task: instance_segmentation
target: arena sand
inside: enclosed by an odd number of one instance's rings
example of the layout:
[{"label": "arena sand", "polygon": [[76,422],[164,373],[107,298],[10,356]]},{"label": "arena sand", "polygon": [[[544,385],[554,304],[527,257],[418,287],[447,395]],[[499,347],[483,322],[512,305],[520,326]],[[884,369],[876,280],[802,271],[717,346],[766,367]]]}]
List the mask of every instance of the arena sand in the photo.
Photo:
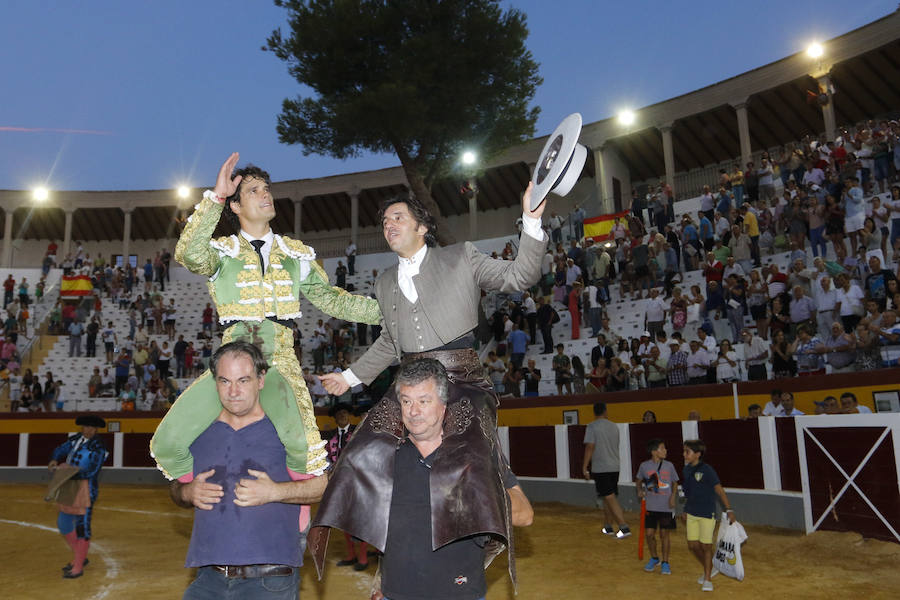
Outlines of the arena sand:
[{"label": "arena sand", "polygon": [[[164,487],[104,485],[94,512],[91,563],[77,580],[62,580],[60,568],[69,560],[68,550],[55,529],[56,513],[52,505],[42,502],[43,485],[0,484],[0,560],[4,598],[12,600],[55,598],[129,600],[180,598],[192,578],[192,571],[182,568],[191,530],[191,511],[179,509],[171,503]],[[682,523],[672,539],[672,576],[644,572],[637,556],[637,535],[622,541],[600,534],[599,510],[548,503],[535,506],[535,525],[516,533],[519,595],[515,597],[506,572],[506,555],[500,557],[488,568],[488,600],[509,600],[682,597],[703,595],[695,581],[701,569],[687,551]],[[746,526],[749,538],[742,548],[747,576],[742,583],[719,575],[714,580],[716,597],[762,600],[813,598],[869,599],[895,597],[900,584],[900,545],[866,539],[851,533],[819,532],[812,535],[766,527]],[[305,600],[367,599],[374,567],[362,574],[333,564],[343,556],[343,535],[333,535],[324,580],[317,581],[309,557],[302,571],[301,599]],[[638,518],[629,513],[631,524]]]}]

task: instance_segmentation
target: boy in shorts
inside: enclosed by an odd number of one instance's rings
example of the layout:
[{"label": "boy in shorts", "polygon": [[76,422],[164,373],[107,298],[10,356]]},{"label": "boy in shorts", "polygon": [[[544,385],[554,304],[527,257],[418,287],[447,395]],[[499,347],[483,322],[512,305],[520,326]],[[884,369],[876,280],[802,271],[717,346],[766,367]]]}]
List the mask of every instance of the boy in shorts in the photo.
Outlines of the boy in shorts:
[{"label": "boy in shorts", "polygon": [[713,538],[716,522],[716,495],[726,509],[730,523],[735,522],[735,516],[715,470],[703,461],[706,448],[705,443],[700,440],[686,440],[684,444],[683,454],[685,463],[683,475],[682,488],[686,497],[684,512],[688,546],[705,570],[697,582],[702,585],[702,591],[713,591],[711,577],[719,572],[712,569],[713,546]]},{"label": "boy in shorts", "polygon": [[[661,565],[661,575],[671,575],[671,568],[669,563],[670,545],[670,531],[677,529],[674,515],[675,501],[678,478],[677,472],[673,464],[666,460],[667,450],[665,443],[660,439],[652,439],[646,445],[651,458],[640,465],[636,477],[636,487],[639,498],[646,500],[647,511],[645,516],[646,540],[651,557],[644,570],[651,573],[657,565]],[[660,561],[656,540],[658,535],[660,541],[662,561]]]}]

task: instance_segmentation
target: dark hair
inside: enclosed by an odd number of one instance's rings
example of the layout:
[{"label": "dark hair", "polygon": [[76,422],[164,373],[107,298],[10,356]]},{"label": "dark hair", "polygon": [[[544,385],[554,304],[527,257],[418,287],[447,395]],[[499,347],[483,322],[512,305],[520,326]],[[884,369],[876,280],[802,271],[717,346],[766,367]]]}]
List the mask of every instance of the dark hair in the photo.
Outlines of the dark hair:
[{"label": "dark hair", "polygon": [[761,410],[762,407],[758,404],[755,403],[748,406],[748,414],[754,410]]},{"label": "dark hair", "polygon": [[405,203],[407,206],[411,215],[418,225],[425,225],[427,229],[424,238],[426,246],[433,247],[437,244],[436,237],[437,226],[434,218],[419,200],[410,194],[401,194],[388,199],[383,203],[378,215],[379,223],[383,223],[384,217],[388,208],[394,204],[401,203]]},{"label": "dark hair", "polygon": [[779,389],[772,389],[770,392],[770,396],[772,397],[777,396],[780,398],[782,391]]},{"label": "dark hair", "polygon": [[438,396],[443,404],[447,404],[449,397],[449,384],[446,369],[439,361],[429,358],[424,358],[407,362],[401,365],[395,377],[395,387],[404,386],[415,386],[429,379],[434,380]]},{"label": "dark hair", "polygon": [[585,372],[585,367],[581,360],[578,356],[573,356],[571,361],[573,369],[578,376],[584,376]]},{"label": "dark hair", "polygon": [[794,396],[792,392],[788,391],[783,391],[782,394],[782,396],[786,395],[789,396],[793,401],[794,397]]},{"label": "dark hair", "polygon": [[213,377],[217,377],[217,371],[218,363],[224,355],[242,355],[248,357],[254,365],[255,369],[256,375],[260,376],[268,370],[269,366],[262,353],[259,348],[249,342],[241,341],[234,341],[223,345],[218,348],[211,358],[209,367]]},{"label": "dark hair", "polygon": [[646,447],[649,454],[652,454],[653,451],[657,449],[660,445],[664,443],[664,440],[657,438],[653,438],[647,442]]},{"label": "dark hair", "polygon": [[231,203],[236,202],[240,203],[240,191],[246,179],[250,177],[263,180],[267,184],[271,184],[269,173],[254,165],[250,164],[234,172],[233,177],[242,176],[241,182],[233,194],[225,199],[223,214],[228,222],[232,225],[237,233],[241,228],[238,216],[231,209]]},{"label": "dark hair", "polygon": [[692,451],[701,455],[701,460],[704,456],[706,451],[706,446],[704,442],[700,440],[684,440],[683,446],[691,450]]},{"label": "dark hair", "polygon": [[606,413],[607,407],[606,403],[602,402],[596,402],[593,406],[593,411],[595,416],[600,416]]},{"label": "dark hair", "polygon": [[845,392],[839,397],[842,399],[846,397],[852,398],[851,399],[855,402],[853,403],[858,403],[858,402],[857,398],[854,393],[850,392]]}]

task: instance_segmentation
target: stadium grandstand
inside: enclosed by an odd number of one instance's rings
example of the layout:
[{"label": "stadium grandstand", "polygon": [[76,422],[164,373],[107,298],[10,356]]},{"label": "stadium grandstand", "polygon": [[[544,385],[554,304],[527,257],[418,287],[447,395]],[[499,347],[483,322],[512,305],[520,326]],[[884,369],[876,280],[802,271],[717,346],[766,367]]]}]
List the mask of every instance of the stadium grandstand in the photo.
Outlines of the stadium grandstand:
[{"label": "stadium grandstand", "polygon": [[[815,505],[801,432],[815,425],[799,415],[828,414],[820,422],[860,434],[854,423],[900,432],[900,412],[900,94],[900,11],[824,43],[824,54],[813,58],[804,51],[696,91],[637,110],[631,126],[609,119],[584,125],[581,140],[590,153],[578,182],[567,198],[550,197],[543,224],[550,240],[540,283],[519,293],[485,295],[477,348],[502,399],[499,417],[505,449],[533,499],[592,503],[591,493],[579,479],[581,438],[595,401],[606,401],[632,455],[622,469],[622,483],[629,482],[642,447],[661,428],[679,440],[700,436],[727,446],[738,439],[752,449],[718,470],[726,487],[751,491],[734,496],[746,520],[798,528],[847,527],[836,518],[814,519]],[[175,190],[55,191],[43,202],[23,190],[0,190],[3,225],[2,260],[6,308],[2,405],[9,411],[0,431],[6,467],[40,465],[53,437],[71,427],[60,413],[99,412],[111,423],[112,467],[153,469],[145,444],[166,409],[201,371],[220,338],[205,279],[192,275],[171,258],[180,229],[204,190],[192,189],[182,198]],[[360,294],[372,294],[376,275],[396,261],[381,233],[377,212],[382,201],[407,190],[400,167],[314,179],[272,182],[278,212],[272,228],[313,246],[332,282]],[[432,192],[454,236],[502,260],[516,256],[519,202],[545,137],[508,149],[471,182],[450,178],[436,183]],[[363,407],[377,401],[390,382],[390,374],[341,398],[329,397],[316,376],[345,368],[373,342],[373,329],[329,319],[301,296],[302,314],[296,321],[295,345],[324,430],[329,406],[341,400]],[[895,515],[850,526],[879,538],[900,541]],[[530,337],[524,356],[513,356],[509,333],[515,326]],[[795,404],[788,414],[778,401],[765,409],[773,388],[793,393]],[[355,272],[348,274],[346,250],[356,245]],[[755,406],[765,416],[798,418],[749,420]],[[878,508],[885,494],[875,491],[870,504]],[[762,490],[769,500],[746,504]],[[896,467],[889,474],[896,491]]]}]

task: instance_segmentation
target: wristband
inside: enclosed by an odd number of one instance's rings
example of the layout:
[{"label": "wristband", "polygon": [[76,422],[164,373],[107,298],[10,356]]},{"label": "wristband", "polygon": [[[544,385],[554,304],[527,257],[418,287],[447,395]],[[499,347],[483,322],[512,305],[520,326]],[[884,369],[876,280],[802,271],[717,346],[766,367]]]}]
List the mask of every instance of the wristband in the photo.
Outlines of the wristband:
[{"label": "wristband", "polygon": [[219,204],[225,204],[226,198],[218,196],[214,191],[210,190],[206,190],[203,194],[203,198],[210,200]]}]

